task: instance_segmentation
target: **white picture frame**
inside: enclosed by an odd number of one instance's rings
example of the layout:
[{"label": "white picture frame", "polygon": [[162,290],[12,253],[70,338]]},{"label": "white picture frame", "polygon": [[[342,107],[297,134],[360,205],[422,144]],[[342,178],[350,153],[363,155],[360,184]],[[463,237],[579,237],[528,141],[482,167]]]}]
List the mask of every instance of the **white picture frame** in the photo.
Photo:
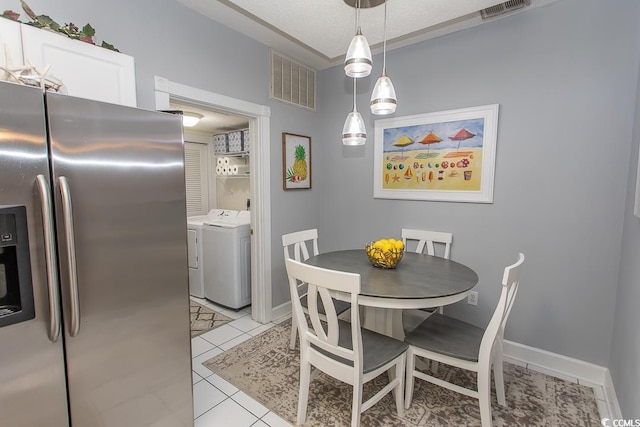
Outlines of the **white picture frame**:
[{"label": "white picture frame", "polygon": [[492,104],[467,108],[379,120],[375,121],[374,178],[374,198],[479,203],[493,203],[493,197],[499,104]]}]

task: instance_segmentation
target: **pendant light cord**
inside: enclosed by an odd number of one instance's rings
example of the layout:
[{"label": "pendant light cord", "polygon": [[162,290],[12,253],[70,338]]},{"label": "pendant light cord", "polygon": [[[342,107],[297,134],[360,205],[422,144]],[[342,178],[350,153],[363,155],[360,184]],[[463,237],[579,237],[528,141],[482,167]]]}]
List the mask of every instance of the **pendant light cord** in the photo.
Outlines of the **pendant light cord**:
[{"label": "pendant light cord", "polygon": [[385,0],[384,3],[384,14],[383,35],[383,66],[382,75],[386,77],[386,41],[387,37],[386,35],[387,13],[387,0]]},{"label": "pendant light cord", "polygon": [[357,78],[354,77],[353,79],[354,83],[353,98],[353,111],[355,112],[357,111],[356,106],[356,84]]}]

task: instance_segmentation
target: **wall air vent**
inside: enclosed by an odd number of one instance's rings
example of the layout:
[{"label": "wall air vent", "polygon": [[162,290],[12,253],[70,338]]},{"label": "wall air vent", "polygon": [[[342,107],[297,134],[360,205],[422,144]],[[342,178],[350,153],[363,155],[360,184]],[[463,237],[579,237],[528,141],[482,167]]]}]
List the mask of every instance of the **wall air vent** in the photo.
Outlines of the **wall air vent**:
[{"label": "wall air vent", "polygon": [[316,72],[287,57],[272,51],[271,58],[271,97],[275,99],[316,111],[315,101],[315,90]]},{"label": "wall air vent", "polygon": [[488,19],[496,17],[500,15],[506,14],[526,7],[530,5],[531,1],[529,0],[511,0],[479,11],[483,19]]}]

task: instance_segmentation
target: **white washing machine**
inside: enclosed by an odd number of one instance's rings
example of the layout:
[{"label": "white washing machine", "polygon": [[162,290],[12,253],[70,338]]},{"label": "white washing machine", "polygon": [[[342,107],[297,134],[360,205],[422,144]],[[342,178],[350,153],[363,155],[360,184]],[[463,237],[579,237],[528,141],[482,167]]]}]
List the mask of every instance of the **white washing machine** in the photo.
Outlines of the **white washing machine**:
[{"label": "white washing machine", "polygon": [[206,259],[203,265],[204,269],[204,294],[206,298],[220,305],[234,309],[239,309],[251,304],[251,252],[250,211],[228,211],[224,210],[228,215],[213,215],[204,220],[202,228],[203,253]]},{"label": "white washing machine", "polygon": [[[223,210],[213,209],[206,215],[187,217],[187,228],[188,244],[187,248],[188,256],[189,278],[189,287],[190,295],[201,298],[205,298],[204,287],[204,268],[205,258],[203,251],[202,225],[206,219],[226,216]],[[237,211],[230,211],[235,213],[237,217]]]}]

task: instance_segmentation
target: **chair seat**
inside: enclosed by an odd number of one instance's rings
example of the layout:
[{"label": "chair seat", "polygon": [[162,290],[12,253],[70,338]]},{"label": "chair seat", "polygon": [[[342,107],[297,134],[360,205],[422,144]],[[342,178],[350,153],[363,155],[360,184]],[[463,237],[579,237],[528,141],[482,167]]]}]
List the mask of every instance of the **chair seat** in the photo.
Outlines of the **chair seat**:
[{"label": "chair seat", "polygon": [[[332,298],[336,312],[338,316],[351,308],[350,303],[338,300]],[[300,298],[301,304],[304,308],[308,308],[307,296],[306,294]],[[319,299],[319,308],[318,310],[321,315],[327,315],[323,305]]]},{"label": "chair seat", "polygon": [[[408,344],[390,337],[369,330],[361,327],[363,351],[363,373],[366,374],[375,370],[398,357],[408,349]],[[339,321],[339,341],[338,346],[353,349],[352,342],[351,325],[349,322]],[[342,358],[317,347],[313,346],[317,350],[327,356],[342,363],[353,366],[353,362]]]},{"label": "chair seat", "polygon": [[481,328],[463,321],[437,313],[433,313],[414,330],[405,337],[405,342],[413,346],[427,350],[432,352],[473,362],[477,362],[479,353],[480,345],[485,331]]}]

